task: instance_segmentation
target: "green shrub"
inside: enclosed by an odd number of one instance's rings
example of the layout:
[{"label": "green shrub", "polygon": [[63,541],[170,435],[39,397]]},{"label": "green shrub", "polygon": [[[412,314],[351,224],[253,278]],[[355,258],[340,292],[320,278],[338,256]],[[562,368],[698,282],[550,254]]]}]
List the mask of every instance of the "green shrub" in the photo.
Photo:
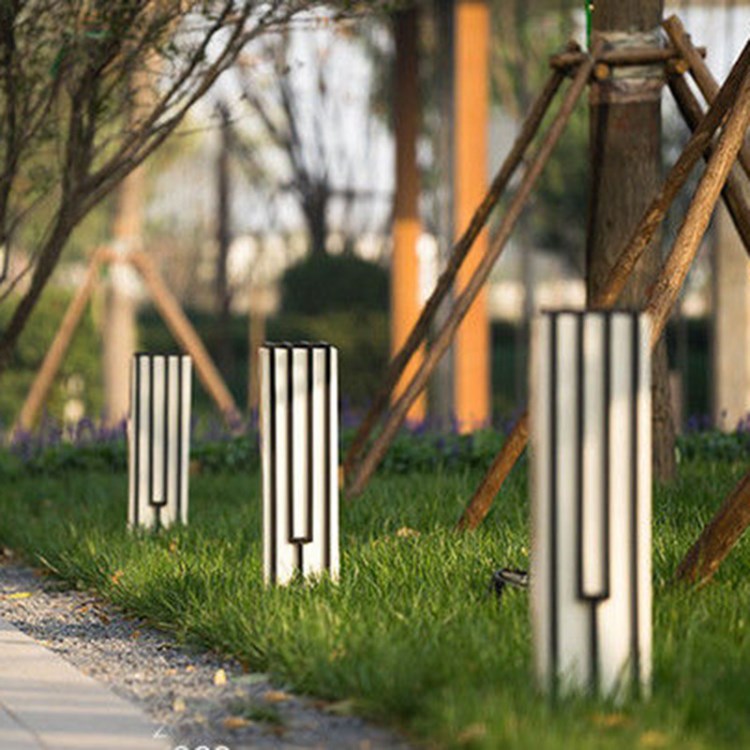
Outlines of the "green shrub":
[{"label": "green shrub", "polygon": [[335,312],[387,311],[389,295],[389,276],[387,271],[378,265],[351,255],[310,255],[284,272],[281,281],[281,309],[285,314],[308,315],[318,315]]},{"label": "green shrub", "polygon": [[[7,428],[14,421],[63,317],[71,299],[70,293],[56,288],[47,288],[20,339],[7,370],[3,373],[0,388],[0,423]],[[72,397],[82,400],[86,416],[99,417],[103,402],[103,389],[101,379],[101,345],[90,308],[80,322],[49,396],[46,406],[46,412],[57,421],[62,419],[65,402]],[[0,308],[0,330],[7,325],[14,303],[6,301]]]}]

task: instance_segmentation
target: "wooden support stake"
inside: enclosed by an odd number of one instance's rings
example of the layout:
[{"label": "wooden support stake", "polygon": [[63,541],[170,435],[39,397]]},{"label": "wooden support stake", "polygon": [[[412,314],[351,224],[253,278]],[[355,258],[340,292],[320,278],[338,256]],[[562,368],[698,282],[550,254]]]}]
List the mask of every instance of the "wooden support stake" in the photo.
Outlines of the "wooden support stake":
[{"label": "wooden support stake", "polygon": [[405,343],[392,360],[385,374],[381,387],[357,431],[345,457],[343,465],[344,477],[350,476],[378,420],[388,405],[394,388],[414,353],[424,340],[437,311],[453,285],[458,272],[470,249],[483,228],[525,154],[564,79],[562,72],[555,70],[550,75],[541,93],[532,107],[512,147],[465,232],[454,245],[446,267],[439,278],[431,295],[425,304]]},{"label": "wooden support stake", "polygon": [[48,394],[65,356],[89,300],[98,277],[100,266],[109,253],[99,248],[93,255],[84,279],[70,303],[54,338],[37,373],[10,434],[16,434],[31,430],[47,398]]},{"label": "wooden support stake", "polygon": [[[601,309],[608,309],[614,306],[639,258],[648,245],[674,199],[710,142],[716,129],[724,118],[750,66],[750,43],[748,43],[737,60],[725,82],[705,116],[668,174],[661,189],[644,214],[635,232],[618,259],[600,293],[590,304]],[[477,528],[487,515],[506,478],[525,448],[528,438],[528,411],[517,421],[462,514],[457,524],[457,530],[468,530]]]},{"label": "wooden support stake", "polygon": [[491,246],[456,301],[414,377],[386,417],[382,430],[357,469],[348,491],[349,498],[361,493],[380,462],[401,425],[411,404],[425,386],[432,372],[449,346],[457,329],[489,275],[497,259],[503,250],[539,176],[550,157],[590,77],[597,54],[596,49],[587,62],[579,67],[560,108],[512,201],[505,215]]},{"label": "wooden support stake", "polygon": [[656,344],[697,252],[731,168],[736,160],[750,122],[750,72],[747,72],[730,115],[698,186],[687,213],[675,240],[673,248],[666,260],[652,289],[644,311],[650,315],[652,324],[652,346]]},{"label": "wooden support stake", "polygon": [[750,524],[750,471],[743,476],[680,563],[676,572],[676,579],[685,583],[706,583],[717,571],[720,565]]},{"label": "wooden support stake", "polygon": [[[747,192],[743,185],[743,178],[739,166],[735,164],[731,169],[722,193],[722,197],[738,233],[742,240],[747,254],[750,255],[750,203],[747,198]],[[704,116],[702,108],[700,104],[682,75],[670,75],[668,79],[669,86],[684,119],[690,129],[694,131]],[[714,150],[713,142],[707,148],[703,155],[707,162]]]},{"label": "wooden support stake", "polygon": [[629,241],[610,271],[608,281],[589,302],[589,307],[603,309],[614,306],[643,252],[648,246],[679,191],[683,187],[695,166],[710,145],[716,130],[725,119],[736,97],[740,85],[750,65],[750,42],[748,42],[732,68],[724,84],[710,106],[707,113],[698,126],[669,172],[660,190],[644,214]]},{"label": "wooden support stake", "polygon": [[133,252],[128,256],[128,260],[137,269],[150,291],[157,309],[178,343],[184,351],[192,356],[198,376],[231,428],[239,428],[240,414],[233,398],[200,338],[185,314],[177,300],[166,285],[150,257],[141,252]]},{"label": "wooden support stake", "polygon": [[[682,53],[674,47],[659,48],[653,47],[646,47],[638,48],[629,48],[606,50],[599,55],[598,61],[607,66],[637,66],[677,61]],[[552,56],[549,61],[552,68],[569,69],[582,63],[585,59],[587,53],[566,51]],[[705,48],[695,48],[699,55],[705,56],[706,52]]]},{"label": "wooden support stake", "polygon": [[[707,103],[711,104],[719,93],[719,86],[705,62],[698,49],[692,45],[690,38],[678,17],[673,15],[662,24],[673,45],[689,65],[691,73]],[[739,153],[739,161],[746,173],[750,177],[750,148],[744,140]]]}]

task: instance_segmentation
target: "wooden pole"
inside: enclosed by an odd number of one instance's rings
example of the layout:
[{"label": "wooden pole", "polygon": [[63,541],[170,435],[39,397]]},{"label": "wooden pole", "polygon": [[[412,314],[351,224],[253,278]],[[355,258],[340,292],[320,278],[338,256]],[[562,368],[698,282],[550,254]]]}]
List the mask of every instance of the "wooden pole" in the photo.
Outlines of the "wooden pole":
[{"label": "wooden pole", "polygon": [[[674,15],[663,22],[663,26],[673,45],[678,50],[689,66],[691,72],[703,96],[710,105],[719,93],[719,86],[705,62],[698,49],[693,46],[689,36],[678,17]],[[746,173],[750,177],[750,146],[744,141],[739,152],[739,161]]]},{"label": "wooden pole", "polygon": [[[735,164],[731,169],[722,193],[722,198],[731,217],[738,234],[742,240],[747,254],[750,255],[750,205],[744,194],[743,179],[739,167]],[[670,74],[668,84],[683,117],[689,128],[694,131],[704,116],[702,108],[700,104],[682,75]],[[704,151],[704,157],[707,162],[714,150],[713,142]]]},{"label": "wooden pole", "polygon": [[[618,261],[612,269],[607,282],[596,297],[591,302],[592,307],[605,310],[613,307],[622,291],[633,268],[650,241],[672,202],[710,142],[714,132],[724,118],[740,85],[750,66],[750,42],[737,60],[715,100],[667,176],[661,189],[644,214],[632,237],[620,255]],[[469,530],[477,528],[484,520],[505,480],[525,448],[529,433],[528,412],[524,412],[517,421],[462,514],[457,524],[457,530]]]},{"label": "wooden pole", "polygon": [[383,383],[365,417],[360,425],[347,453],[343,466],[345,476],[349,477],[378,420],[387,406],[395,384],[415,351],[424,340],[437,311],[453,285],[457,273],[476,238],[485,225],[511,179],[539,128],[564,78],[563,72],[553,70],[542,91],[534,103],[514,143],[465,232],[453,246],[449,260],[430,297],[425,304],[418,319],[401,349],[391,361],[383,379]]},{"label": "wooden pole", "polygon": [[548,131],[538,152],[529,166],[519,187],[499,227],[490,249],[459,296],[426,355],[423,363],[412,381],[386,417],[382,430],[358,467],[348,490],[349,498],[361,493],[380,462],[401,425],[410,405],[423,388],[440,359],[448,348],[459,325],[485,281],[506,244],[536,182],[553,151],[591,74],[596,56],[596,49],[586,64],[580,66]]},{"label": "wooden pole", "polygon": [[665,262],[649,296],[645,311],[650,315],[652,323],[652,344],[654,344],[666,324],[668,316],[683,284],[709,223],[712,214],[730,170],[736,160],[750,122],[750,73],[747,73],[729,117],[697,188],[689,209],[675,240],[673,249]]},{"label": "wooden pole", "polygon": [[239,428],[240,414],[233,398],[200,338],[185,314],[177,300],[166,285],[150,257],[141,252],[133,252],[128,257],[129,262],[137,269],[150,291],[154,302],[159,312],[178,343],[184,351],[193,357],[197,374],[207,391],[214,401],[230,427]]},{"label": "wooden pole", "polygon": [[90,297],[98,277],[100,267],[107,254],[103,249],[98,249],[93,255],[83,281],[70,303],[51,344],[37,373],[20,411],[11,434],[31,431],[67,352]]},{"label": "wooden pole", "polygon": [[741,479],[680,563],[675,576],[677,580],[686,583],[706,583],[717,571],[720,565],[730,552],[750,524],[750,471]]}]

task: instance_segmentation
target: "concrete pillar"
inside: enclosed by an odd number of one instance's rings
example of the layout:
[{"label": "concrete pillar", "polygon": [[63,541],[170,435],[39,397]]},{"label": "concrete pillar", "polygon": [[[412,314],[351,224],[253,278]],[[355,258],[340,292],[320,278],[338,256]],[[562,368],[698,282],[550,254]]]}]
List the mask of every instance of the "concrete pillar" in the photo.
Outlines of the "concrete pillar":
[{"label": "concrete pillar", "polygon": [[[465,230],[473,213],[483,198],[487,188],[488,110],[489,101],[488,70],[490,28],[489,8],[486,0],[457,0],[455,8],[455,143],[454,190],[455,229],[458,237]],[[454,349],[454,407],[459,431],[469,432],[486,424],[490,418],[490,345],[486,290],[482,290],[457,332]],[[487,232],[481,234],[465,262],[457,281],[458,289],[463,288],[486,248]]]},{"label": "concrete pillar", "polygon": [[719,204],[717,211],[714,256],[714,336],[713,359],[713,415],[715,424],[724,431],[732,431],[750,411],[750,263],[741,241],[724,206]]}]

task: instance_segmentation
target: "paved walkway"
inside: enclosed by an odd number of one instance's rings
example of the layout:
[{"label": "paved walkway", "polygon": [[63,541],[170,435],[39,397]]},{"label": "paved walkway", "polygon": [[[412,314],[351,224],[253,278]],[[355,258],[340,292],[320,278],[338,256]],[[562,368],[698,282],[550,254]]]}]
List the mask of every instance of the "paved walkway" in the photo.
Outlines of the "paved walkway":
[{"label": "paved walkway", "polygon": [[5,750],[169,750],[167,739],[157,739],[158,729],[138,708],[117,696],[91,678],[84,675],[61,658],[0,619],[0,749]]}]

